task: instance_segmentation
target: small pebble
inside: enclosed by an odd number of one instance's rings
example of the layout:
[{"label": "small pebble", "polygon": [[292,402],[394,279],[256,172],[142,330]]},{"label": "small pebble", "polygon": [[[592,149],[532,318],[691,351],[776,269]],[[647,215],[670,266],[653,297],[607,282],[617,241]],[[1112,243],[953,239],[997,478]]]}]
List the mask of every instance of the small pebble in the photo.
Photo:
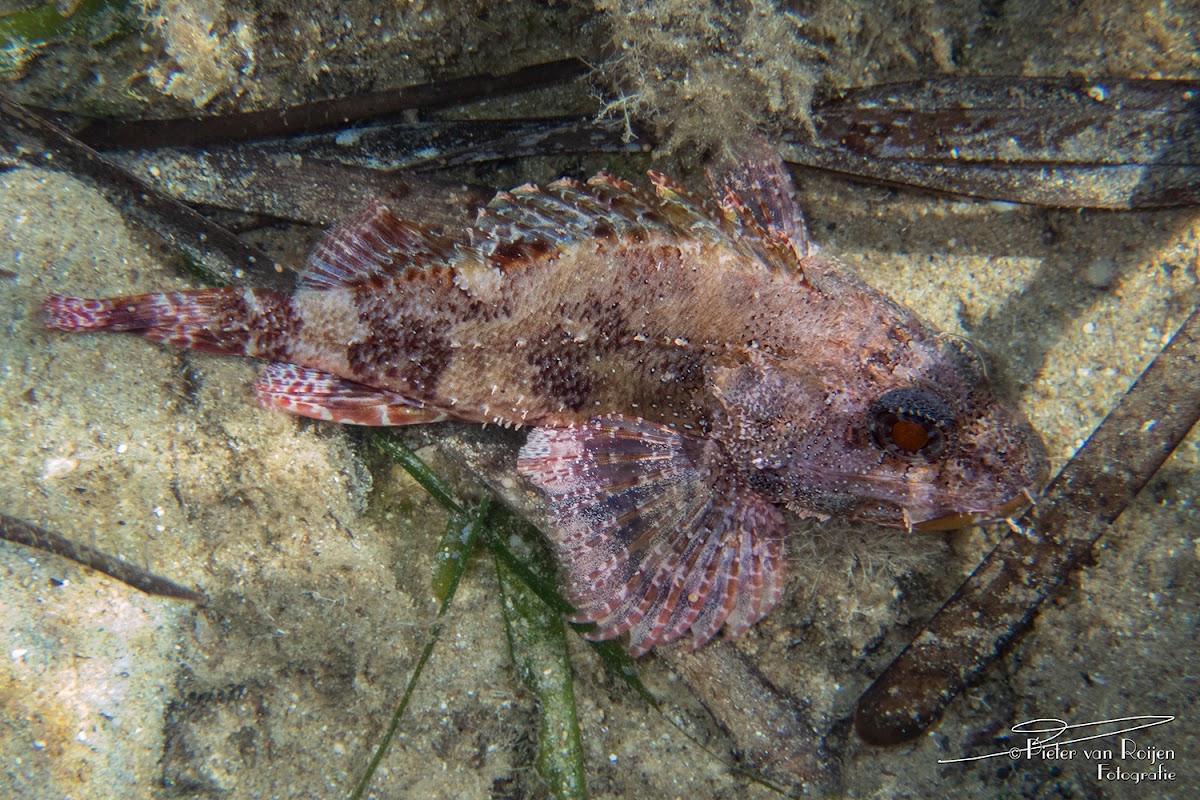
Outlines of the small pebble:
[{"label": "small pebble", "polygon": [[1086,283],[1094,288],[1101,289],[1111,288],[1118,271],[1118,264],[1115,258],[1108,256],[1100,256],[1093,260],[1087,267],[1083,276]]}]

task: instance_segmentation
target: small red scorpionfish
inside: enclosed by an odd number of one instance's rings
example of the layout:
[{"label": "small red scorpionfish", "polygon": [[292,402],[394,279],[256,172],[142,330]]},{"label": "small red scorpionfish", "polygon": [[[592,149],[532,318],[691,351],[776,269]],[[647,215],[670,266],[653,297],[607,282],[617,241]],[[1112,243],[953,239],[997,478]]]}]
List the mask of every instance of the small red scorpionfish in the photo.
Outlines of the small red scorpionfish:
[{"label": "small red scorpionfish", "polygon": [[381,198],[325,234],[308,258],[294,294],[248,288],[220,288],[98,299],[51,296],[43,303],[47,328],[65,331],[125,331],[166,344],[269,361],[255,388],[261,405],[321,420],[364,425],[406,425],[444,420],[531,427],[518,461],[520,472],[544,492],[557,528],[551,534],[580,621],[595,622],[592,638],[626,635],[633,655],[689,634],[698,647],[720,632],[737,637],[777,605],[785,585],[785,509],[800,516],[853,518],[908,529],[940,530],[1012,516],[1046,483],[1048,464],[1042,441],[1019,412],[996,397],[975,351],[865,284],[811,243],[784,164],[763,141],[738,148],[726,148],[708,175],[714,198],[703,201],[664,176],[650,172],[654,194],[602,173],[584,183],[565,179],[499,193],[465,230],[438,232],[396,217]]}]

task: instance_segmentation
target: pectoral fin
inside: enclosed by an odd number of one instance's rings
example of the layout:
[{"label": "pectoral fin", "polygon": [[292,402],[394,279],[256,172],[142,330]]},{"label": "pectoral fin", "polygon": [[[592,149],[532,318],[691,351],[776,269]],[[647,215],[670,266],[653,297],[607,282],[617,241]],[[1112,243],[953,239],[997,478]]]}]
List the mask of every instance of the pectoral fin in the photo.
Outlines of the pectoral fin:
[{"label": "pectoral fin", "polygon": [[656,424],[620,416],[606,416],[572,428],[544,428],[533,431],[520,455],[519,470],[549,495],[549,507],[557,523],[554,542],[571,581],[570,595],[578,607],[577,620],[597,623],[589,638],[608,639],[630,632],[629,652],[637,655],[691,632],[693,648],[706,643],[724,627],[734,637],[762,618],[780,600],[784,581],[783,540],[786,526],[781,514],[772,504],[711,466],[717,445]]}]

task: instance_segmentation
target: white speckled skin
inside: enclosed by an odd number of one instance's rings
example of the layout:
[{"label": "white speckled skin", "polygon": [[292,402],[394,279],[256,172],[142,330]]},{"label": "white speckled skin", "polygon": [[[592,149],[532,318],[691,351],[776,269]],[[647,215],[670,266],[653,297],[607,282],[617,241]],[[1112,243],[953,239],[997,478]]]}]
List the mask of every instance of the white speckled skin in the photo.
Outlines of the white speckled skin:
[{"label": "white speckled skin", "polygon": [[628,633],[635,654],[690,632],[697,646],[725,628],[735,636],[766,613],[782,593],[785,525],[778,506],[802,515],[850,517],[898,527],[951,527],[1008,515],[1042,487],[1047,467],[1042,443],[1018,412],[998,401],[974,353],[857,279],[809,242],[786,172],[774,154],[754,144],[725,158],[712,180],[716,204],[699,201],[662,176],[653,175],[657,197],[604,174],[584,185],[569,181],[500,193],[470,230],[443,236],[398,219],[378,200],[328,234],[312,253],[301,287],[290,297],[264,290],[220,289],[99,300],[53,297],[45,304],[48,326],[65,330],[124,330],[175,345],[272,360],[257,389],[263,405],[321,419],[368,425],[414,424],[444,419],[537,427],[520,457],[520,471],[545,491],[560,528],[555,539],[583,619],[596,622],[598,638]]}]

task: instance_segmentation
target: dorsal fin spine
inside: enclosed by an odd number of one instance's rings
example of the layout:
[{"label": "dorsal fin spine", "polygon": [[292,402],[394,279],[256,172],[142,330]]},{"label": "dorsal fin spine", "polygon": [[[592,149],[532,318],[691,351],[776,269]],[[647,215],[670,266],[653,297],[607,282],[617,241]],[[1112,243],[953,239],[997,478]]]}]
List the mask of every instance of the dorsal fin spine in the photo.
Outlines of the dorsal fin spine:
[{"label": "dorsal fin spine", "polygon": [[699,198],[684,186],[658,173],[649,172],[655,190],[652,194],[602,171],[584,183],[564,178],[542,187],[529,184],[496,195],[471,226],[451,240],[395,216],[384,201],[373,199],[363,210],[327,233],[311,253],[299,285],[311,289],[328,289],[355,285],[417,269],[449,265],[461,259],[486,260],[499,253],[506,262],[523,259],[522,253],[546,253],[545,245],[556,246],[593,237],[630,236],[643,241],[653,232],[723,240],[771,268],[803,272],[802,261],[811,251],[802,217],[793,197],[790,178],[777,155],[764,143],[754,142],[744,152],[724,154],[724,171],[709,171],[716,205]]},{"label": "dorsal fin spine", "polygon": [[767,141],[760,136],[750,136],[746,140],[725,144],[707,170],[711,190],[721,208],[723,220],[729,231],[748,251],[757,255],[770,267],[803,273],[803,261],[813,251],[803,217],[795,198],[791,177],[783,161]]}]

